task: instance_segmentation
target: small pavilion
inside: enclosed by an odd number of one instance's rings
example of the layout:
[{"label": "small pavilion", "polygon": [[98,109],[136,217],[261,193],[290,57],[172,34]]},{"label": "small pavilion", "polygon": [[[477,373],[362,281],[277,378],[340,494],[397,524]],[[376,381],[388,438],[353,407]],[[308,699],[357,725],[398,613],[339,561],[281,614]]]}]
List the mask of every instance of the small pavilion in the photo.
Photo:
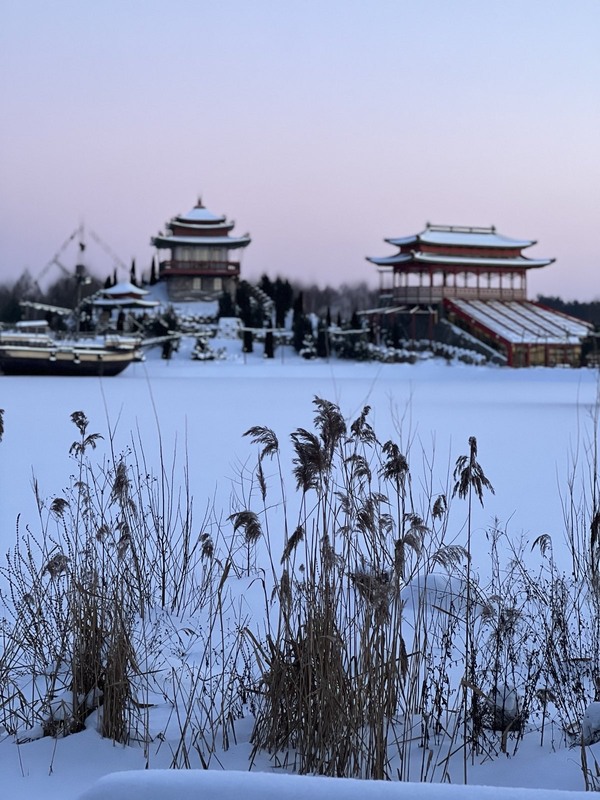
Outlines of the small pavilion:
[{"label": "small pavilion", "polygon": [[[239,280],[241,265],[241,255],[252,240],[248,234],[238,237],[230,235],[236,223],[227,220],[225,216],[213,214],[199,201],[188,213],[175,216],[166,226],[167,231],[152,238],[151,242],[159,252],[159,278],[167,282],[169,298],[174,301],[199,300],[211,300],[226,292],[233,296]],[[167,257],[160,260],[160,253],[165,253]],[[235,258],[233,251],[239,255]]]},{"label": "small pavilion", "polygon": [[116,308],[125,309],[133,309],[146,310],[158,307],[159,301],[145,299],[150,292],[127,281],[118,283],[108,288],[102,289],[98,293],[91,301],[91,305],[96,308],[112,309]]},{"label": "small pavilion", "polygon": [[89,300],[89,306],[93,311],[96,318],[96,326],[102,329],[114,324],[118,330],[129,330],[137,328],[136,311],[144,314],[160,305],[159,301],[147,299],[148,291],[125,280],[107,288],[101,290]]}]

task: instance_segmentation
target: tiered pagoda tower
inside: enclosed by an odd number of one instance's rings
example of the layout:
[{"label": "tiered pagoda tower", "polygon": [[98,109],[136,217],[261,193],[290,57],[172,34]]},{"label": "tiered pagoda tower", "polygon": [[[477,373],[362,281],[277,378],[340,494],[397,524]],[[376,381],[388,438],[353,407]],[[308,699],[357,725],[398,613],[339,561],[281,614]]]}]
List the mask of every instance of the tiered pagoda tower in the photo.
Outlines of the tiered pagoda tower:
[{"label": "tiered pagoda tower", "polygon": [[387,305],[400,304],[437,304],[446,298],[477,299],[526,300],[527,271],[531,269],[544,267],[552,263],[554,259],[528,259],[521,251],[537,243],[532,240],[517,240],[498,234],[494,227],[464,227],[427,224],[424,231],[410,237],[385,239],[390,244],[398,247],[398,252],[391,256],[380,258],[373,257],[366,259],[376,265],[380,274],[380,290],[382,303]]},{"label": "tiered pagoda tower", "polygon": [[[175,216],[166,226],[168,233],[162,233],[152,238],[151,243],[160,251],[168,251],[168,258],[159,261],[159,277],[167,282],[169,296],[173,301],[208,299],[214,299],[225,291],[233,295],[240,276],[240,258],[243,250],[251,241],[249,234],[239,237],[230,236],[235,223],[211,212],[200,201],[186,214]],[[232,257],[231,251],[238,251],[240,255],[237,259]]]}]

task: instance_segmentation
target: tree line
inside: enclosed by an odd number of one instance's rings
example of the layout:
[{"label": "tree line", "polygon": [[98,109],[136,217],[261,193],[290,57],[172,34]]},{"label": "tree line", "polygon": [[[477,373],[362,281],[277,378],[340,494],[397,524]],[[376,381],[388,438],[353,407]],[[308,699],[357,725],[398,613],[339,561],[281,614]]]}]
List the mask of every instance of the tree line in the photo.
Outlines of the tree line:
[{"label": "tree line", "polygon": [[600,300],[596,300],[587,302],[574,301],[565,301],[557,296],[551,296],[537,295],[537,302],[552,309],[569,315],[593,324],[596,328],[600,327]]}]

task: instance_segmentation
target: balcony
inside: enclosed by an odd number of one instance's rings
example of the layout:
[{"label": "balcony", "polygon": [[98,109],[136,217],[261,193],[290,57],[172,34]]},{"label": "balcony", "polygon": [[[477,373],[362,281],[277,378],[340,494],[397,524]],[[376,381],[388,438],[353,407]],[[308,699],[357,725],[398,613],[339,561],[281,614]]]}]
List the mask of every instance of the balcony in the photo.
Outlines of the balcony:
[{"label": "balcony", "polygon": [[240,262],[230,261],[196,261],[174,260],[167,260],[160,263],[159,267],[161,276],[173,275],[192,276],[237,276],[240,272]]},{"label": "balcony", "polygon": [[439,304],[444,298],[471,300],[526,300],[526,287],[484,287],[424,286],[420,287],[414,286],[407,287],[397,287],[393,289],[388,288],[382,289],[381,294],[392,299],[393,303],[398,305],[407,304],[411,305],[420,304]]}]

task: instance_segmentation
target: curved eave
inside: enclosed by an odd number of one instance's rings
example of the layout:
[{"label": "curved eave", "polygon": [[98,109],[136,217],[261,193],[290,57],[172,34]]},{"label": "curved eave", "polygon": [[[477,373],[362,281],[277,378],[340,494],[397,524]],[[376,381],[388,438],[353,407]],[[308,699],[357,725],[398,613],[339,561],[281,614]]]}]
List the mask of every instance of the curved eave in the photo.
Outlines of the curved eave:
[{"label": "curved eave", "polygon": [[413,236],[397,238],[388,238],[383,241],[399,247],[420,243],[437,246],[448,247],[452,246],[497,249],[516,248],[521,249],[530,247],[536,244],[536,240],[518,240],[492,232],[459,230],[449,231],[443,231],[428,229],[419,234]]},{"label": "curved eave", "polygon": [[396,238],[388,238],[384,239],[384,241],[395,246],[402,246],[416,243],[420,240],[420,235],[414,235],[412,236]]},{"label": "curved eave", "polygon": [[226,221],[226,216],[214,214],[203,207],[196,207],[185,214],[179,214],[174,217],[172,221],[178,221],[196,224],[218,224]]},{"label": "curved eave", "polygon": [[412,261],[412,256],[407,254],[398,254],[388,257],[366,257],[366,260],[380,267],[390,267]]},{"label": "curved eave", "polygon": [[137,287],[130,282],[121,282],[112,287],[101,290],[100,294],[104,297],[128,297],[136,299],[141,299],[150,292],[147,290]]},{"label": "curved eave", "polygon": [[100,308],[113,308],[117,307],[128,308],[141,308],[145,309],[154,308],[159,305],[159,301],[141,300],[130,298],[120,298],[116,297],[111,299],[105,298],[96,299],[91,302],[92,306]]},{"label": "curved eave", "polygon": [[213,221],[199,221],[187,220],[180,218],[173,218],[168,224],[169,229],[176,227],[184,228],[193,231],[200,231],[209,229],[227,232],[231,231],[234,227],[236,223],[226,221],[225,219]]},{"label": "curved eave", "polygon": [[530,247],[537,243],[535,240],[520,240],[514,239],[493,233],[486,233],[442,232],[433,231],[418,235],[419,242],[430,245],[470,247],[477,248],[485,247],[492,249],[505,249],[510,248],[521,249]]},{"label": "curved eave", "polygon": [[210,236],[206,237],[190,236],[158,236],[151,239],[151,244],[159,249],[164,248],[172,249],[173,247],[184,246],[191,246],[214,247],[225,249],[234,249],[246,247],[251,241],[251,237],[216,237]]},{"label": "curved eave", "polygon": [[522,268],[526,269],[531,268],[538,268],[547,266],[555,261],[555,259],[528,259],[523,257],[515,258],[490,258],[455,256],[445,256],[426,253],[414,253],[412,259],[414,262],[426,264],[446,266],[483,267],[507,268],[514,267]]}]

